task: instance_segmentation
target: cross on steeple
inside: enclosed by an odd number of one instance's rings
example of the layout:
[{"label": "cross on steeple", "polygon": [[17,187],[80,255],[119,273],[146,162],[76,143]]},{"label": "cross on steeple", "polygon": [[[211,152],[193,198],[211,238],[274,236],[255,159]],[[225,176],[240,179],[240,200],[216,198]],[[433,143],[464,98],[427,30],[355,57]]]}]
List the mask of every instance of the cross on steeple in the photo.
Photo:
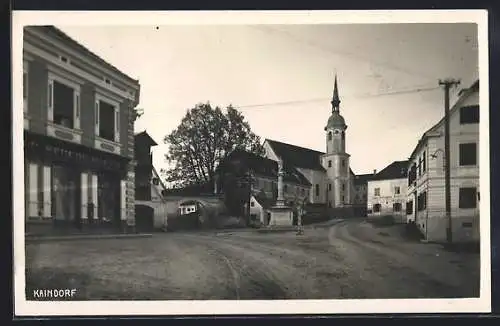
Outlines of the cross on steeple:
[{"label": "cross on steeple", "polygon": [[339,114],[339,107],[341,100],[340,102],[338,91],[337,78],[337,74],[335,74],[335,78],[333,94],[332,101],[331,100],[332,108],[332,112],[338,112]]}]

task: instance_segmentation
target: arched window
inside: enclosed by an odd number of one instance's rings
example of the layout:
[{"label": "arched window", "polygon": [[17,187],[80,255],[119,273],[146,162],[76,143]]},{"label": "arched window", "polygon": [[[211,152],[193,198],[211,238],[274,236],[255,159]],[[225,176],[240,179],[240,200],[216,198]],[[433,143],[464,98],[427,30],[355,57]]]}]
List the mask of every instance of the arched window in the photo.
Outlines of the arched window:
[{"label": "arched window", "polygon": [[343,130],[341,136],[342,140],[345,140],[345,133]]},{"label": "arched window", "polygon": [[330,132],[332,131],[328,132],[328,140],[332,140],[332,132]]}]

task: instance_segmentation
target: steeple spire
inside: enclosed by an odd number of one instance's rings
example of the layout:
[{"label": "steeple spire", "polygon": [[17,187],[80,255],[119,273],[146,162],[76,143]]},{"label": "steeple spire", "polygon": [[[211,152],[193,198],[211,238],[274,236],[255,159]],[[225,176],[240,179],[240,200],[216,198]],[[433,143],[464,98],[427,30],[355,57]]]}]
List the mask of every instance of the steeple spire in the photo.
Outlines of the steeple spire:
[{"label": "steeple spire", "polygon": [[341,100],[340,102],[338,91],[337,78],[337,74],[335,74],[335,78],[333,94],[332,101],[331,100],[332,108],[332,112],[339,112],[339,107]]}]

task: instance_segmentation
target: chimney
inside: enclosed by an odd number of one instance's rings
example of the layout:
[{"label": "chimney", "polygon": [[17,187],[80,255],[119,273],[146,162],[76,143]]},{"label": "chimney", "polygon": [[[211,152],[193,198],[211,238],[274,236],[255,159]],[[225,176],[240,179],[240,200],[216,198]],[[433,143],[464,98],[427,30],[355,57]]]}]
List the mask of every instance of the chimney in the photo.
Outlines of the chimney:
[{"label": "chimney", "polygon": [[376,175],[377,171],[375,168],[373,171],[373,175]]}]

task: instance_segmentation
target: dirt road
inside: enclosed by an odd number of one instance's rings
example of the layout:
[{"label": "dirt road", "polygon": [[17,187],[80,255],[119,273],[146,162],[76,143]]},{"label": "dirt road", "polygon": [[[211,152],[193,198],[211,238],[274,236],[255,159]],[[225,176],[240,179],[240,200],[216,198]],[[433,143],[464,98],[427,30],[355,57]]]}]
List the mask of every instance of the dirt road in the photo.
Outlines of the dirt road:
[{"label": "dirt road", "polygon": [[82,286],[81,297],[88,299],[147,299],[158,300],[201,299],[329,299],[352,298],[424,298],[471,297],[479,295],[479,255],[471,253],[455,253],[446,251],[438,245],[417,243],[402,239],[399,227],[376,227],[363,220],[348,220],[329,226],[308,227],[300,237],[293,232],[264,234],[251,231],[225,232],[175,233],[159,234],[147,239],[77,241],[28,245],[27,252],[31,262],[30,275],[35,276],[42,271],[48,272],[57,270],[76,271],[85,275],[86,283]]}]

